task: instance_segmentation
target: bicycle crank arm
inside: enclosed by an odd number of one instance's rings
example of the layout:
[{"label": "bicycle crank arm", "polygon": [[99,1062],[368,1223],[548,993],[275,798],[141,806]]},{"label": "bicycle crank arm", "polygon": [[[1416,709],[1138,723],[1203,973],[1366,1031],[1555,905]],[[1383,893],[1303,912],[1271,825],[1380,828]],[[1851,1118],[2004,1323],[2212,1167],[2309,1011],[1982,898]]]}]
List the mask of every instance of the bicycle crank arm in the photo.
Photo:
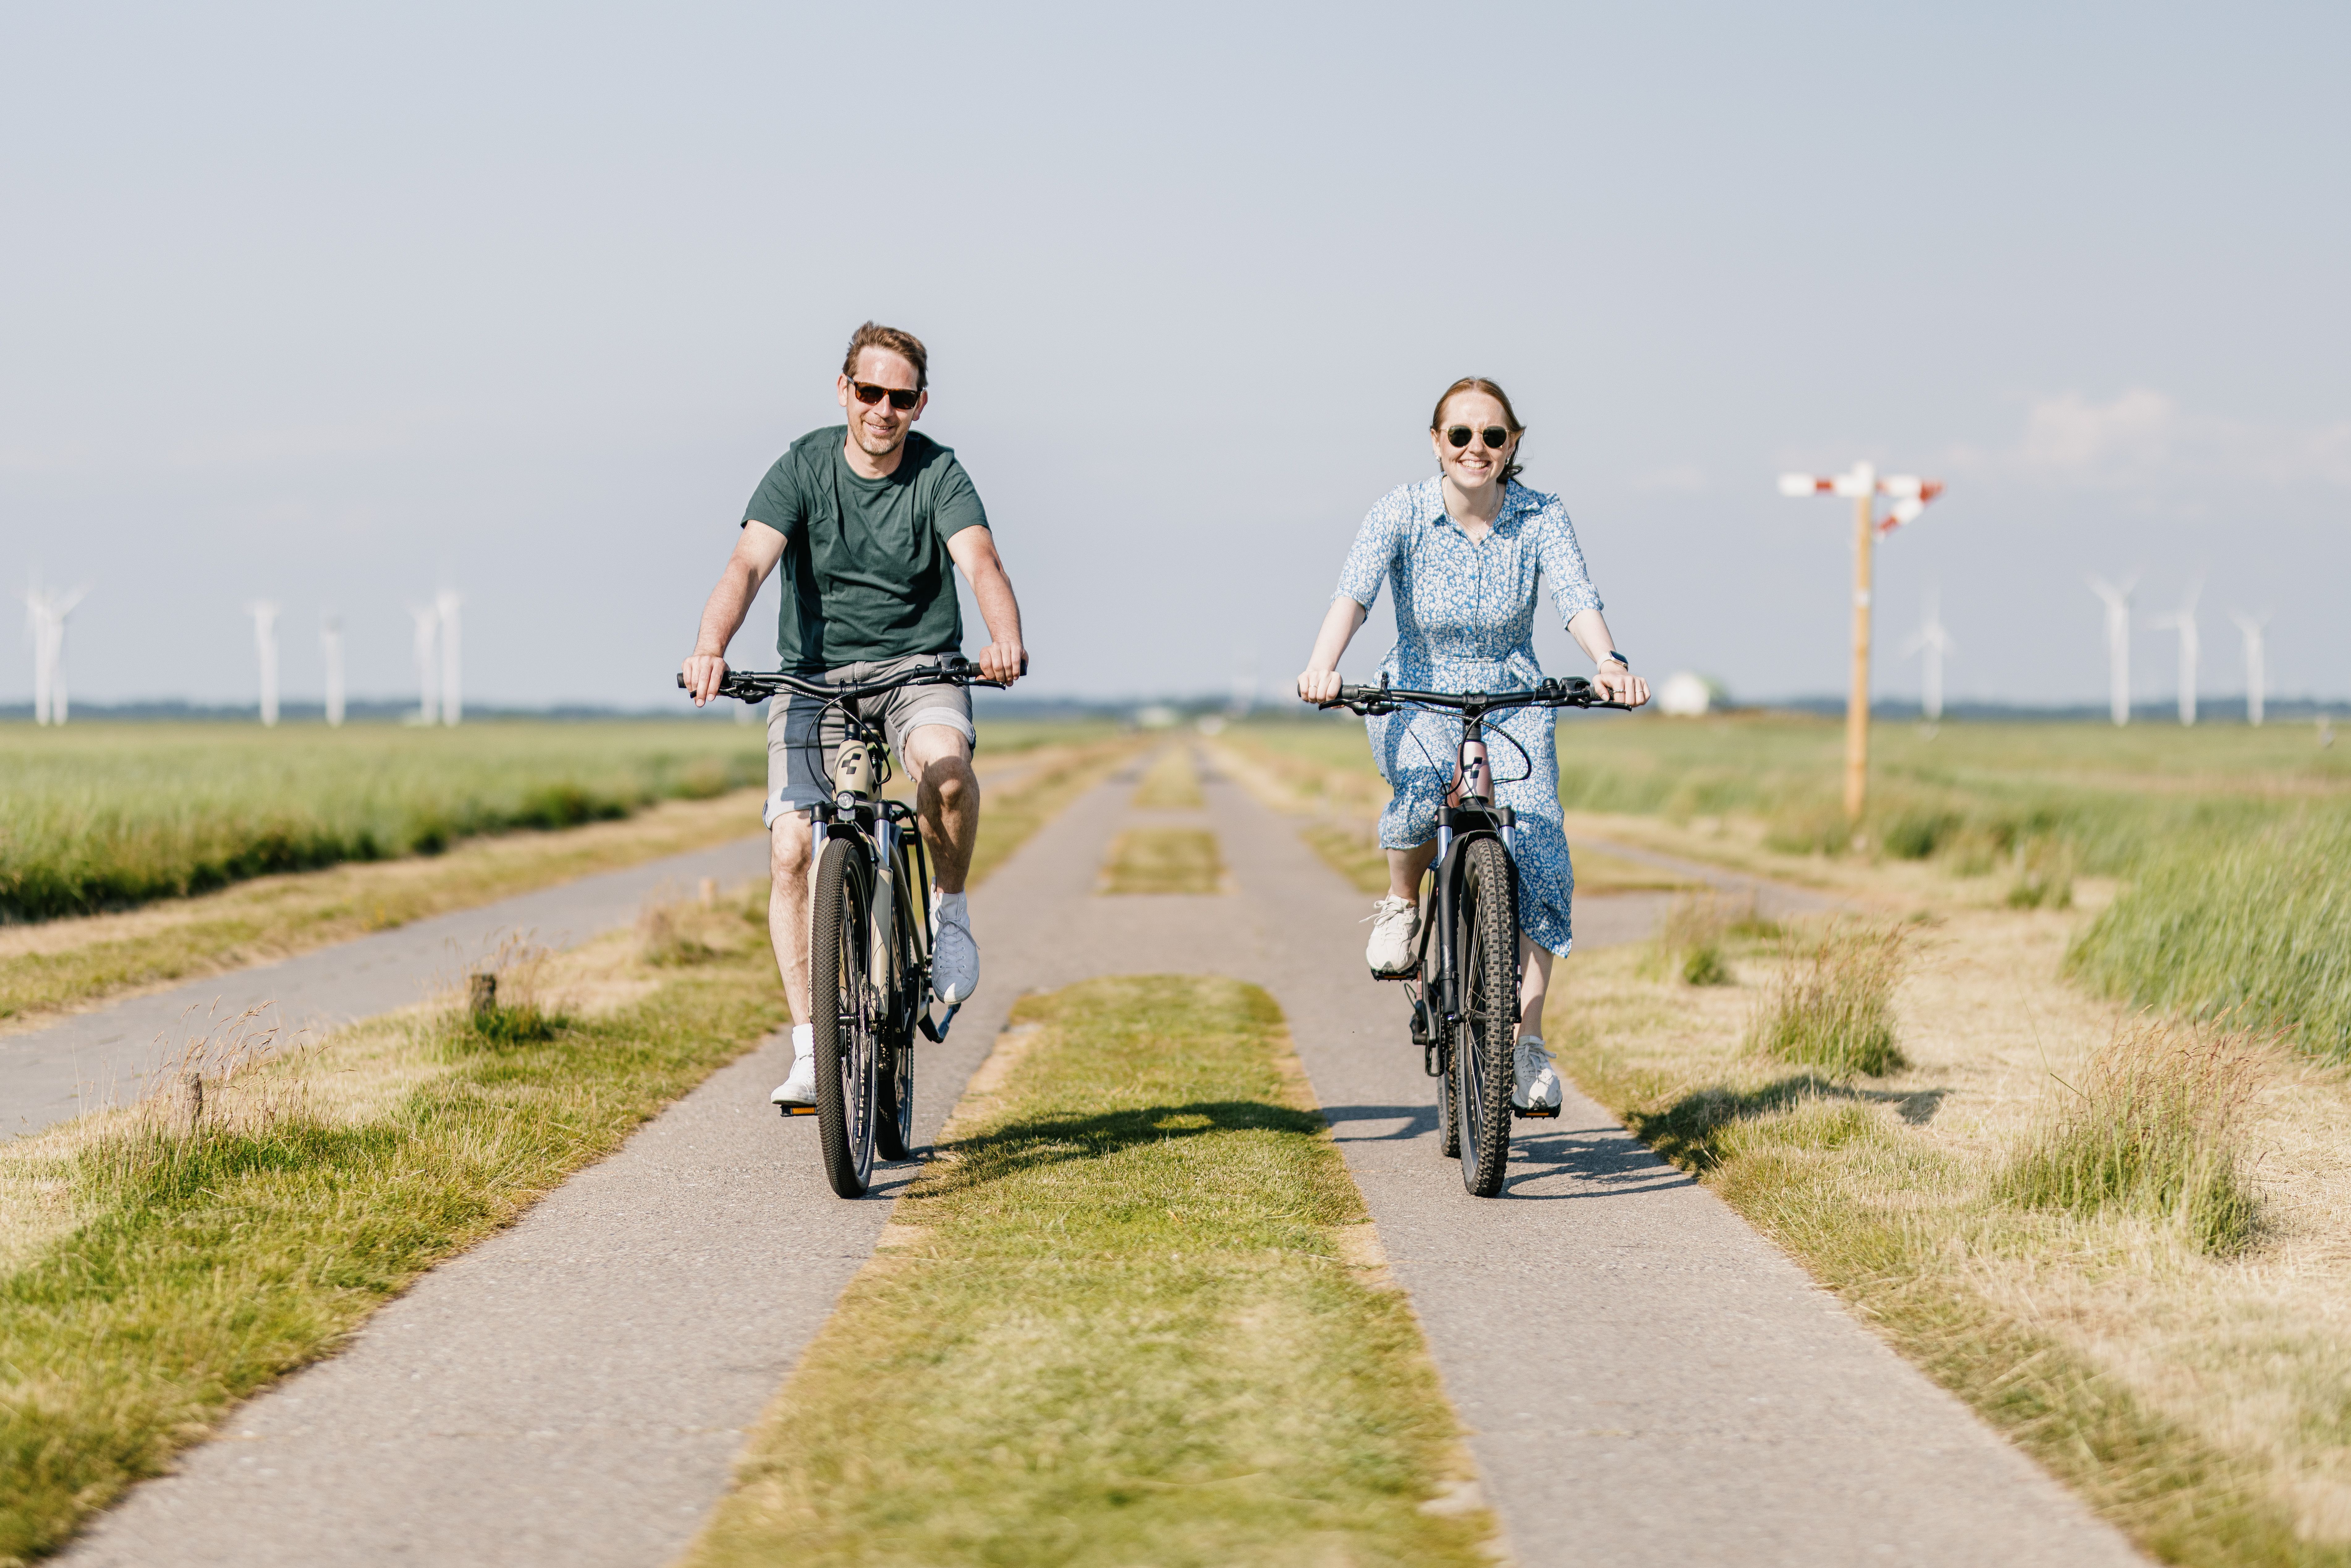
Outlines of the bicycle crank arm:
[{"label": "bicycle crank arm", "polygon": [[917,1022],[922,1034],[933,1043],[942,1043],[949,1031],[953,1019],[963,1004],[958,1002],[948,1006],[946,1014],[935,1023],[926,1009]]}]

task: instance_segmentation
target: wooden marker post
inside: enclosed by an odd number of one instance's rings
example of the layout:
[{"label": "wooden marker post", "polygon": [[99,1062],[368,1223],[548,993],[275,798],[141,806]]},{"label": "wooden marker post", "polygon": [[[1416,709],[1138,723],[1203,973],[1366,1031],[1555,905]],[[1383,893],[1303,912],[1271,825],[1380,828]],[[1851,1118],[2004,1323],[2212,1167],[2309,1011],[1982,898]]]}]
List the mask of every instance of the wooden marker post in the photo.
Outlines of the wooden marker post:
[{"label": "wooden marker post", "polygon": [[[1857,829],[1865,809],[1867,786],[1874,549],[1876,536],[1917,518],[1943,488],[1940,481],[1908,476],[1878,476],[1873,465],[1865,462],[1834,478],[1794,474],[1782,475],[1778,485],[1783,496],[1799,497],[1828,493],[1854,500],[1855,523],[1854,574],[1852,665],[1847,713],[1844,804],[1848,823]],[[1875,517],[1876,497],[1881,493],[1894,498],[1886,518]]]}]

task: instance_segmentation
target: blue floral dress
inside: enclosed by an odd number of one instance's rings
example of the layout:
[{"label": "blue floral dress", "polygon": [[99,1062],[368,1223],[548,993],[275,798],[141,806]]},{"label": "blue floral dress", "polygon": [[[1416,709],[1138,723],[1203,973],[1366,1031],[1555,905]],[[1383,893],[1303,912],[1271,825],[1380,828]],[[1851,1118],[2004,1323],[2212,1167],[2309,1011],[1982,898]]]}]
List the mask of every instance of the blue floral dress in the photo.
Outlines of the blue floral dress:
[{"label": "blue floral dress", "polygon": [[[1510,482],[1491,531],[1474,543],[1445,510],[1439,477],[1393,490],[1372,507],[1346,559],[1337,592],[1370,608],[1384,579],[1393,582],[1398,640],[1381,667],[1396,686],[1447,692],[1527,690],[1542,678],[1531,643],[1540,577],[1548,579],[1562,622],[1601,606],[1570,520],[1557,497]],[[1571,950],[1573,874],[1559,805],[1553,710],[1525,707],[1488,722],[1489,755],[1499,803],[1515,810],[1521,928],[1533,941],[1560,955]],[[1393,796],[1379,822],[1382,846],[1403,850],[1429,841],[1453,773],[1460,736],[1457,715],[1411,710],[1367,719],[1370,745]],[[1522,764],[1510,740],[1527,754]]]}]

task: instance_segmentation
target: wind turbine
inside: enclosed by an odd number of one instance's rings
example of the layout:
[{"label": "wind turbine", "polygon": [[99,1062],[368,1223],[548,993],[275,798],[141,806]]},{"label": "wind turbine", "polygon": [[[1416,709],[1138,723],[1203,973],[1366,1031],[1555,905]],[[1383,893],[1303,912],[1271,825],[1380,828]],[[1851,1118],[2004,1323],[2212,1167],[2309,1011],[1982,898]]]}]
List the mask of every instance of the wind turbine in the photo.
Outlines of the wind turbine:
[{"label": "wind turbine", "polygon": [[1922,670],[1922,716],[1928,724],[1938,722],[1943,708],[1943,658],[1955,645],[1939,621],[1938,591],[1928,590],[1922,625],[1905,645],[1905,656],[1923,653],[1925,656]]},{"label": "wind turbine", "polygon": [[2253,616],[2241,612],[2232,612],[2232,618],[2242,634],[2246,681],[2248,723],[2258,728],[2263,723],[2266,683],[2264,633],[2269,615]]},{"label": "wind turbine", "polygon": [[265,727],[275,727],[278,719],[278,649],[277,636],[277,622],[280,606],[269,601],[255,601],[246,607],[254,621],[260,674],[260,720]]},{"label": "wind turbine", "polygon": [[86,595],[87,589],[77,589],[68,595],[37,586],[37,582],[29,586],[25,597],[28,611],[28,631],[35,648],[35,709],[37,723],[64,725],[68,716],[64,646],[68,618]]},{"label": "wind turbine", "polygon": [[320,642],[325,669],[325,719],[329,727],[339,727],[343,723],[345,709],[342,623],[339,615],[322,615],[320,625]]},{"label": "wind turbine", "polygon": [[2126,727],[2130,714],[2130,594],[2139,578],[2136,572],[2117,587],[2094,576],[2087,579],[2091,590],[2105,602],[2105,626],[2110,670],[2110,714],[2116,727]]},{"label": "wind turbine", "polygon": [[420,706],[416,720],[420,725],[432,726],[438,722],[439,716],[435,648],[440,615],[437,605],[412,605],[408,607],[414,624],[413,653],[420,691]]},{"label": "wind turbine", "polygon": [[2177,631],[2179,637],[2179,711],[2182,727],[2193,727],[2197,716],[2197,679],[2200,648],[2196,610],[2203,581],[2200,575],[2192,580],[2179,612],[2159,618],[2155,623],[2158,629]]},{"label": "wind turbine", "polygon": [[436,606],[441,632],[441,720],[445,726],[456,726],[462,718],[459,613],[462,597],[452,590],[444,589],[436,595]]}]

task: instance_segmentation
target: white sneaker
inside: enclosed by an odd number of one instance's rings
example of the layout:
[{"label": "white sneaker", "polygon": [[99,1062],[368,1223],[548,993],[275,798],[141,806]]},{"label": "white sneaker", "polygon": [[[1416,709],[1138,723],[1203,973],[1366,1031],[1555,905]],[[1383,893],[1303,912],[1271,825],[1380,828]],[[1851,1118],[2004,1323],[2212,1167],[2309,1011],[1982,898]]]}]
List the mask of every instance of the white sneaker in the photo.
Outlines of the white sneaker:
[{"label": "white sneaker", "polygon": [[1528,1036],[1518,1040],[1516,1066],[1517,1087],[1511,1103],[1520,1114],[1533,1117],[1556,1117],[1560,1113],[1562,1103],[1562,1086],[1547,1048],[1541,1037]]},{"label": "white sneaker", "polygon": [[1391,975],[1408,972],[1416,962],[1419,921],[1416,904],[1406,899],[1388,895],[1376,901],[1371,921],[1374,926],[1366,952],[1367,964],[1375,975]]},{"label": "white sneaker", "polygon": [[975,992],[979,976],[979,962],[975,940],[969,926],[967,894],[935,894],[934,945],[932,959],[932,990],[940,1002],[950,1006],[965,1001]]},{"label": "white sneaker", "polygon": [[814,1105],[816,1086],[812,1025],[800,1024],[792,1029],[793,1064],[788,1078],[771,1092],[771,1103],[788,1107]]}]

